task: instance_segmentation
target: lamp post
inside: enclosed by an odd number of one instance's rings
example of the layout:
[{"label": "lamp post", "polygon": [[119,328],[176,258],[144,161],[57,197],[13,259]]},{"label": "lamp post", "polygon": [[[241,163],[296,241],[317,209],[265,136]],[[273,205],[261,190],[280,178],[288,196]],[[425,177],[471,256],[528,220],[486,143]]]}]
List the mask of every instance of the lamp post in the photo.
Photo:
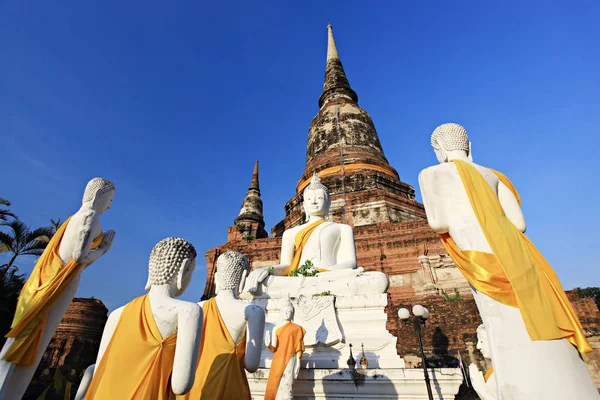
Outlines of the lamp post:
[{"label": "lamp post", "polygon": [[[429,400],[433,400],[433,398],[426,360],[424,353],[421,332],[421,326],[424,325],[429,316],[429,311],[424,307],[420,305],[414,305],[412,309],[413,315],[413,327],[417,336],[419,345],[420,353],[423,361],[422,364],[424,372],[424,376]],[[408,309],[404,308],[400,308],[398,311],[398,316],[406,325],[409,323],[410,313]]]}]

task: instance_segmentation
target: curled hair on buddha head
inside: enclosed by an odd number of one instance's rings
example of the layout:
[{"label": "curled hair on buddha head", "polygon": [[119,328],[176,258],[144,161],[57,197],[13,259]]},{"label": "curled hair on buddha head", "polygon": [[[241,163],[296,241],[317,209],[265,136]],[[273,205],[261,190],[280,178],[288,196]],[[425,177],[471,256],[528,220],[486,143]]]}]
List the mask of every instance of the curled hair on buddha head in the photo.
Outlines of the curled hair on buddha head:
[{"label": "curled hair on buddha head", "polygon": [[321,183],[321,181],[316,172],[313,172],[313,176],[312,176],[310,184],[304,189],[303,193],[304,197],[308,191],[313,190],[323,190],[325,193],[326,198],[329,199],[329,191],[327,187]]},{"label": "curled hair on buddha head", "polygon": [[433,132],[431,136],[431,145],[436,150],[440,150],[439,145],[441,144],[445,151],[462,151],[469,152],[470,149],[467,131],[461,125],[454,123],[446,123],[437,127]]},{"label": "curled hair on buddha head", "polygon": [[169,284],[175,279],[183,266],[186,259],[190,261],[195,260],[197,253],[193,245],[189,242],[181,238],[175,238],[171,237],[162,240],[155,245],[151,252],[149,262],[149,275],[146,290],[149,290],[152,285],[158,285]]},{"label": "curled hair on buddha head", "polygon": [[244,275],[249,270],[249,262],[247,258],[240,253],[233,251],[226,251],[217,258],[216,267],[216,271],[218,275],[217,284],[217,290],[239,290]]},{"label": "curled hair on buddha head", "polygon": [[87,183],[82,201],[84,203],[95,200],[97,196],[101,195],[108,192],[115,190],[114,184],[109,180],[101,177],[96,177],[91,180]]}]

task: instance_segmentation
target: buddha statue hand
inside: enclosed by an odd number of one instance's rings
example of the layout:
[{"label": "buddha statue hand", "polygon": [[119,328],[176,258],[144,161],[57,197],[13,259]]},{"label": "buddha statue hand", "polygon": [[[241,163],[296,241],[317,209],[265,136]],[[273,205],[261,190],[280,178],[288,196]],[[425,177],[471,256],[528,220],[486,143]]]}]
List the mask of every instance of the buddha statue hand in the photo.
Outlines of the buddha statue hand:
[{"label": "buddha statue hand", "polygon": [[112,246],[113,241],[115,236],[115,231],[113,230],[109,230],[103,233],[102,241],[99,247],[105,252],[107,252]]},{"label": "buddha statue hand", "polygon": [[489,393],[483,374],[473,362],[469,366],[469,372],[470,380],[474,390],[476,391],[479,397],[483,400],[496,400],[496,397],[490,393]]},{"label": "buddha statue hand", "polygon": [[257,292],[259,284],[263,282],[269,275],[269,271],[268,268],[261,268],[252,271],[247,277],[246,280],[245,287],[244,291],[247,291],[253,294]]}]

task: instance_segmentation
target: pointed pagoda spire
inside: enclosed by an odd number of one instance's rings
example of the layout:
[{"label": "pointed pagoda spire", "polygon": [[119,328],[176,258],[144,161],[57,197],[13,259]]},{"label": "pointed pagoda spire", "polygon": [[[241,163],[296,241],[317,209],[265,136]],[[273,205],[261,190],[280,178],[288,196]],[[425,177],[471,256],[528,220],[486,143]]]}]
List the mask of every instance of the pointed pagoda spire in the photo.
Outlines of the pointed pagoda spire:
[{"label": "pointed pagoda spire", "polygon": [[344,71],[337,49],[334,38],[331,24],[327,25],[328,33],[328,40],[326,68],[323,91],[319,99],[319,106],[320,108],[330,100],[340,97],[344,97],[355,102],[358,102],[358,96],[351,87]]},{"label": "pointed pagoda spire", "polygon": [[256,160],[250,185],[241,207],[238,217],[235,219],[234,224],[239,225],[243,225],[247,229],[246,233],[256,238],[260,238],[269,237],[264,228],[263,205],[260,195],[259,183],[258,164]]},{"label": "pointed pagoda spire", "polygon": [[260,196],[258,168],[259,163],[258,159],[255,163],[254,170],[252,177],[251,182],[249,189],[250,190],[257,190]]}]

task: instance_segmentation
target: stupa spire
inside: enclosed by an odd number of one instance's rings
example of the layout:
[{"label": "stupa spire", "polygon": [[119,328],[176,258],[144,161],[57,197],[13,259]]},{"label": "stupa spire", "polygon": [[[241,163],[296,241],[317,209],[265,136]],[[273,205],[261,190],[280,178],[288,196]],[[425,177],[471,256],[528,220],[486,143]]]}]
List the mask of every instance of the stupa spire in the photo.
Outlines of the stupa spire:
[{"label": "stupa spire", "polygon": [[340,59],[333,34],[332,26],[330,23],[327,27],[328,31],[328,42],[327,51],[326,68],[323,91],[319,99],[319,107],[321,107],[329,101],[336,98],[344,97],[355,102],[358,102],[358,96],[351,87],[347,78]]},{"label": "stupa spire", "polygon": [[253,174],[252,176],[250,185],[249,190],[257,190],[260,196],[258,168],[259,163],[258,159],[255,163]]},{"label": "stupa spire", "polygon": [[235,220],[234,223],[244,235],[242,236],[251,236],[255,238],[260,238],[269,237],[264,228],[263,205],[260,195],[259,183],[258,164],[258,160],[255,163],[250,185],[241,207],[239,214]]}]

